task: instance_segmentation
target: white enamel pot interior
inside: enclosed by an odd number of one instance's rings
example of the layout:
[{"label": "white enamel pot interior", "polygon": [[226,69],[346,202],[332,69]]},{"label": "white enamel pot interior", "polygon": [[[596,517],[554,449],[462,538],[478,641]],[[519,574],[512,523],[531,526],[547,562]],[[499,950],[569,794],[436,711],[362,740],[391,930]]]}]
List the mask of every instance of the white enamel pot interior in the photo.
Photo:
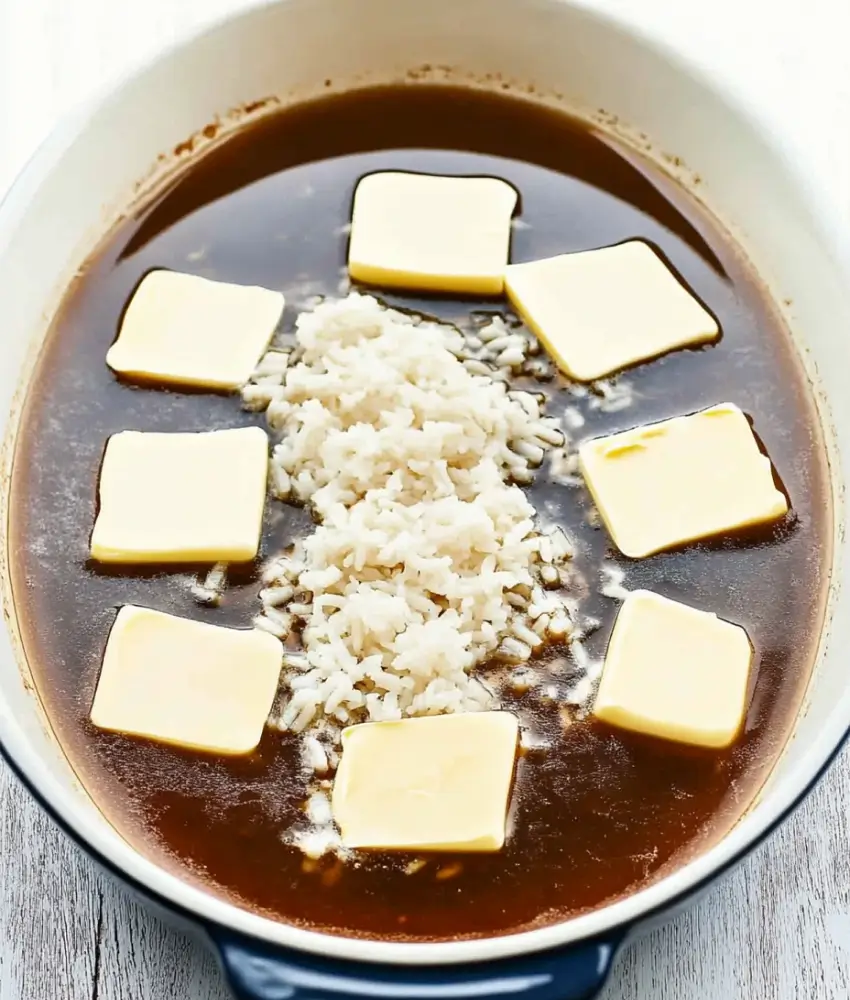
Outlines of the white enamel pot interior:
[{"label": "white enamel pot interior", "polygon": [[67,280],[157,164],[157,158],[218,117],[272,94],[285,101],[326,89],[399,78],[424,65],[450,68],[454,79],[532,84],[540,97],[558,95],[567,108],[577,111],[645,133],[658,151],[674,154],[701,178],[699,195],[736,235],[779,300],[793,302],[788,318],[818,397],[830,449],[837,530],[827,635],[794,736],[756,806],[720,843],[662,881],[615,904],[565,923],[500,939],[436,944],[357,942],[301,930],[244,911],[183,882],[136,853],[106,823],[81,789],[46,725],[17,645],[14,615],[6,586],[6,627],[0,640],[0,738],[13,765],[48,808],[94,855],[167,906],[271,945],[338,960],[436,966],[520,956],[612,934],[694,891],[757,842],[803,795],[838,749],[850,723],[850,696],[842,650],[850,646],[850,597],[839,587],[844,551],[840,466],[850,450],[850,396],[844,383],[850,349],[850,274],[830,208],[810,189],[792,148],[782,137],[768,132],[737,97],[665,48],[581,4],[544,0],[432,0],[424,4],[385,0],[282,0],[237,16],[163,55],[128,78],[60,128],[32,160],[0,210],[0,298],[3,320],[0,362],[0,408],[11,414],[5,449],[4,483],[10,471],[16,414],[29,369]]}]

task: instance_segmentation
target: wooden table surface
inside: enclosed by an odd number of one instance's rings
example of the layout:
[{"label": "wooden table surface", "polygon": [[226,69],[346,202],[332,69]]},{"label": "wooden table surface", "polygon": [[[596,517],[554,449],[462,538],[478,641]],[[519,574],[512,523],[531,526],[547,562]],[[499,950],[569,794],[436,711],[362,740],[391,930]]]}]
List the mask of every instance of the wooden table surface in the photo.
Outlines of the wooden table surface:
[{"label": "wooden table surface", "polygon": [[[779,833],[693,910],[631,945],[621,958],[603,998],[615,1000],[848,1000],[850,983],[850,755],[844,754],[818,789]],[[227,995],[214,962],[198,945],[169,929],[122,893],[58,832],[0,764],[0,1000],[223,1000]],[[844,0],[718,0],[703,4],[677,0],[597,0],[598,6],[627,12],[631,18],[651,25],[682,49],[731,75],[740,89],[790,125],[809,158],[813,181],[832,190],[836,208],[850,222],[850,63],[845,52],[850,5]],[[134,62],[238,4],[243,0],[0,0],[0,193],[58,116]]]}]

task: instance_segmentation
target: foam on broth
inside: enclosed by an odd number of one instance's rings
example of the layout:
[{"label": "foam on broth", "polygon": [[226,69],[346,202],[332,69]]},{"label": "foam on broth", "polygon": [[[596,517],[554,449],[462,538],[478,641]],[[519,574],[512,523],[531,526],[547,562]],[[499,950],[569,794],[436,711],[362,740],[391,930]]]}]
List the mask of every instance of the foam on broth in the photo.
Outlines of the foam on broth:
[{"label": "foam on broth", "polygon": [[[824,448],[813,404],[788,336],[760,283],[725,234],[687,194],[641,157],[554,111],[501,95],[424,85],[364,90],[283,110],[238,133],[179,174],[154,203],[119,224],[70,288],[45,345],[28,397],[13,470],[11,556],[16,605],[29,661],[56,733],[88,791],[113,825],[143,853],[222,897],[290,922],[347,935],[425,940],[507,933],[585,912],[647,883],[723,834],[747,808],[790,732],[810,672],[823,613],[831,520]],[[117,382],[103,361],[130,293],[148,269],[165,267],[284,291],[287,327],[311,296],[337,294],[343,277],[352,190],[360,176],[380,168],[500,176],[521,191],[521,220],[512,237],[513,262],[642,237],[657,246],[721,323],[723,339],[711,348],[678,352],[622,375],[634,401],[624,409],[600,409],[596,395],[574,396],[562,379],[545,385],[552,416],[572,407],[584,417],[578,440],[731,400],[750,414],[791,498],[794,516],[780,526],[623,565],[628,586],[653,589],[745,625],[755,646],[757,673],[744,735],[730,750],[706,754],[577,720],[566,726],[558,706],[516,694],[554,748],[521,759],[509,843],[499,855],[432,857],[411,875],[408,857],[375,856],[346,866],[330,858],[311,865],[281,838],[300,816],[308,778],[300,766],[296,737],[268,730],[256,754],[244,759],[217,758],[99,732],[87,720],[104,645],[118,605],[131,602],[219,624],[245,627],[259,610],[256,566],[232,574],[220,608],[201,608],[190,595],[186,571],[107,572],[87,562],[99,464],[107,436],[122,429],[196,431],[263,423],[263,415],[242,412],[237,397],[136,388]],[[577,540],[582,611],[602,623],[586,642],[590,655],[602,655],[618,604],[600,594],[600,566],[612,555],[605,531],[595,526],[586,490],[553,483],[544,468],[529,493],[537,508]],[[310,523],[307,511],[270,501],[266,511],[263,554],[283,548]],[[451,321],[500,304],[392,294],[384,300]]]}]

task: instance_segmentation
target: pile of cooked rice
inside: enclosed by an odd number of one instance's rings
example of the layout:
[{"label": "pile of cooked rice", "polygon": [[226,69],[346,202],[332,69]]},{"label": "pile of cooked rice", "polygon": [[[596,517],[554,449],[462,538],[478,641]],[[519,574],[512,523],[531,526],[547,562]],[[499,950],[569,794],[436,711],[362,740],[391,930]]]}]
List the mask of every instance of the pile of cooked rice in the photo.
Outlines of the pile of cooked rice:
[{"label": "pile of cooked rice", "polygon": [[517,483],[528,483],[549,449],[564,446],[563,432],[541,415],[541,396],[508,388],[503,368],[524,364],[523,337],[492,324],[471,339],[457,329],[384,308],[371,296],[351,294],[343,300],[325,302],[297,318],[295,348],[288,354],[278,348],[267,354],[243,395],[247,406],[266,410],[267,423],[282,435],[272,454],[272,482],[279,497],[311,504],[319,523],[314,532],[266,566],[259,625],[283,638],[300,625],[303,652],[286,655],[288,693],[278,725],[298,732],[320,721],[336,724],[491,708],[496,700],[485,671],[475,672],[484,661],[525,662],[547,637],[566,637],[571,623],[562,602],[550,589],[563,585],[571,547],[561,529],[537,530],[535,512]]}]

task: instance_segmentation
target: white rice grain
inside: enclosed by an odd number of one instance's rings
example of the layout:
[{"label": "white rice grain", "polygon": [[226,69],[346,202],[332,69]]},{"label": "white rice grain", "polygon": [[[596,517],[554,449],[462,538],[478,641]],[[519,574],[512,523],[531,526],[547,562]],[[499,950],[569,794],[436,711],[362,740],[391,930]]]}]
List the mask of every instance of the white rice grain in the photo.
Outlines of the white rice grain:
[{"label": "white rice grain", "polygon": [[324,774],[328,772],[329,768],[328,756],[320,741],[315,736],[307,736],[304,740],[303,746],[306,762],[310,769],[317,774]]},{"label": "white rice grain", "polygon": [[289,585],[280,585],[262,589],[259,594],[259,598],[263,605],[271,607],[277,607],[286,603],[291,600],[294,594],[294,588]]},{"label": "white rice grain", "polygon": [[[305,665],[285,669],[286,694],[278,725],[299,732],[326,719],[339,724],[436,713],[483,710],[494,705],[494,694],[472,672],[490,655],[520,664],[544,641],[522,618],[540,545],[533,507],[512,480],[530,481],[549,447],[564,444],[564,433],[542,418],[540,398],[525,392],[510,393],[486,363],[520,364],[529,339],[495,316],[478,330],[481,357],[470,358],[471,346],[457,329],[384,308],[373,297],[354,293],[341,301],[325,301],[296,320],[296,347],[281,370],[267,418],[283,434],[272,455],[273,483],[280,494],[311,505],[319,524],[290,554],[273,559],[262,571],[264,613],[256,624],[271,631],[288,612],[302,619]],[[549,559],[562,558],[551,536],[541,540]],[[264,387],[254,385],[249,395],[255,403]]]},{"label": "white rice grain", "polygon": [[223,591],[226,585],[227,563],[223,562],[218,562],[209,570],[203,580],[197,579],[190,584],[191,594],[198,603],[213,606],[220,604]]},{"label": "white rice grain", "polygon": [[604,563],[601,567],[601,580],[600,593],[604,596],[619,601],[623,601],[628,597],[630,592],[624,585],[625,571],[620,567],[612,563]]}]

